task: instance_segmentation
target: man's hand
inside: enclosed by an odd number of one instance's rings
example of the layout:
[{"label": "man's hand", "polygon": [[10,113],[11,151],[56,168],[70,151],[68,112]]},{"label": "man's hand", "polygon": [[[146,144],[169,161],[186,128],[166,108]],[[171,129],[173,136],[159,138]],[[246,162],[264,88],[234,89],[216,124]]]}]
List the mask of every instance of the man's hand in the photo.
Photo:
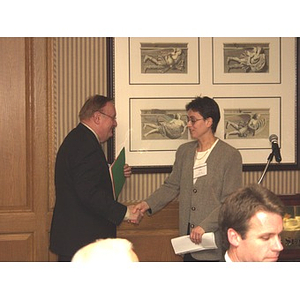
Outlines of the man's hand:
[{"label": "man's hand", "polygon": [[127,179],[128,178],[131,176],[132,172],[131,167],[127,164],[125,164],[124,167],[124,175]]},{"label": "man's hand", "polygon": [[127,221],[135,224],[139,224],[139,223],[143,217],[144,213],[137,209],[136,210],[134,205],[131,205],[127,206],[128,211],[128,215],[126,219]]}]

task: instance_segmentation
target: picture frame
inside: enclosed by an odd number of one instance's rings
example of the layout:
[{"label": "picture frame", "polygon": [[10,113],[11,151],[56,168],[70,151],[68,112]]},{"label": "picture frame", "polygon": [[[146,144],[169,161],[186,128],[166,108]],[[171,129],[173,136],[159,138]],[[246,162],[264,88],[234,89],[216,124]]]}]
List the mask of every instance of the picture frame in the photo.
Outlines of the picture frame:
[{"label": "picture frame", "polygon": [[268,38],[260,37],[254,38],[250,37],[244,38],[222,38],[212,38],[213,60],[213,84],[281,84],[281,38],[274,37]]},{"label": "picture frame", "polygon": [[[182,85],[173,83],[165,84],[149,82],[136,84],[130,84],[130,77],[129,38],[108,38],[108,50],[109,56],[108,65],[109,75],[108,90],[116,102],[118,124],[113,137],[108,144],[108,156],[112,162],[123,146],[127,149],[126,155],[134,173],[170,173],[172,168],[170,149],[158,149],[155,145],[147,146],[145,150],[131,147],[140,147],[141,139],[130,135],[132,131],[136,130],[137,124],[133,123],[132,118],[134,114],[134,101],[141,100],[140,108],[143,109],[147,101],[152,102],[156,100],[166,101],[168,99],[182,101],[182,108],[191,100],[198,95],[203,96],[207,95],[215,99],[220,105],[222,116],[228,118],[229,110],[235,101],[237,109],[249,109],[254,111],[255,107],[248,105],[239,105],[252,101],[263,114],[268,112],[270,125],[268,133],[277,135],[283,158],[281,163],[272,162],[269,166],[269,170],[300,170],[299,131],[300,110],[299,105],[299,86],[296,79],[299,75],[299,38],[280,38],[280,74],[280,83],[266,83],[264,79],[261,83],[236,84],[232,83],[215,84],[211,76],[211,82],[208,81],[208,72],[213,76],[213,38],[202,38],[199,42],[200,48],[199,53],[204,54],[199,60],[200,68],[199,72],[200,76],[199,84],[193,85],[188,84]],[[250,144],[252,139],[259,144],[255,146],[241,144],[241,140],[236,142],[231,135],[230,143],[236,143],[243,156],[243,171],[262,171],[266,165],[268,156],[271,151],[271,144],[265,132],[263,138],[259,139],[254,138],[244,139]],[[220,122],[218,134],[224,140],[224,120]],[[149,154],[156,151],[156,157]],[[205,64],[205,72],[201,69]],[[141,132],[141,124],[137,130]]]},{"label": "picture frame", "polygon": [[[129,98],[130,110],[130,117],[129,146],[129,150],[127,154],[128,158],[134,165],[140,167],[147,166],[155,166],[159,163],[161,165],[172,165],[174,161],[177,148],[182,144],[191,140],[187,125],[187,115],[184,108],[187,102],[191,100],[190,98],[176,98],[171,97],[167,98],[158,97],[156,98]],[[144,155],[135,155],[142,152]]]},{"label": "picture frame", "polygon": [[[242,155],[244,165],[264,163],[270,152],[270,142],[269,138],[273,133],[278,137],[278,144],[282,144],[281,119],[282,115],[281,108],[281,97],[234,97],[230,98],[220,97],[215,97],[214,99],[218,104],[220,109],[221,117],[216,133],[217,136],[240,151]],[[288,151],[284,153],[284,159],[288,161],[288,160],[293,158],[293,152]]]},{"label": "picture frame", "polygon": [[177,37],[170,37],[166,38],[160,37],[155,38],[129,38],[129,84],[133,85],[174,84],[178,85],[187,84],[200,84],[199,65],[199,38]]}]

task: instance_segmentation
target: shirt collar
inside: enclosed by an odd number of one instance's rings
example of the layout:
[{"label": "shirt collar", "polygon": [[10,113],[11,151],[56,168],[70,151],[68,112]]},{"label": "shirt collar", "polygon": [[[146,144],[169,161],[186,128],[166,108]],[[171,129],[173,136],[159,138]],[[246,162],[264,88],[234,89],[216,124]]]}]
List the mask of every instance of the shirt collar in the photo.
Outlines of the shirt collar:
[{"label": "shirt collar", "polygon": [[225,256],[225,261],[228,262],[232,262],[232,261],[228,254],[228,251],[226,251]]}]

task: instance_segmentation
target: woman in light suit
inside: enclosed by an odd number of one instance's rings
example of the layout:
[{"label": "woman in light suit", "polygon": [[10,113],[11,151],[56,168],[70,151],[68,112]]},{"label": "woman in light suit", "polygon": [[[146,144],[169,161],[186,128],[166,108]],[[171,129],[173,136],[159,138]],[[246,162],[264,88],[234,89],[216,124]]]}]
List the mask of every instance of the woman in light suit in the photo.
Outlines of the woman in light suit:
[{"label": "woman in light suit", "polygon": [[172,171],[162,186],[145,200],[135,206],[135,209],[152,214],[160,210],[168,203],[177,197],[179,202],[179,227],[180,235],[185,235],[189,234],[191,239],[195,243],[201,243],[202,235],[206,232],[214,232],[216,242],[218,249],[208,250],[196,252],[184,255],[184,261],[220,261],[222,258],[221,243],[221,235],[218,226],[218,216],[220,205],[228,195],[237,190],[242,184],[242,159],[239,151],[216,137],[215,134],[220,117],[220,113],[218,105],[214,100],[208,97],[198,97],[186,105],[187,117],[187,125],[194,141],[183,144],[178,148]]}]

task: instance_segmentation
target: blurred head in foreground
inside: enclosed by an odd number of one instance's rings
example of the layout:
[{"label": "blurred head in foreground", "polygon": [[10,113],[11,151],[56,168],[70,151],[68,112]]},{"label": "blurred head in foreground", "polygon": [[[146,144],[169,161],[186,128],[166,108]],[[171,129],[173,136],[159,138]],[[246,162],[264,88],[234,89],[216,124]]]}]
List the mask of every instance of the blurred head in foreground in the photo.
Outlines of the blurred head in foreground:
[{"label": "blurred head in foreground", "polygon": [[280,235],[283,230],[283,220],[285,209],[284,205],[278,197],[274,193],[258,184],[254,184],[240,189],[228,196],[221,207],[219,217],[219,224],[225,249],[227,250],[225,257],[226,261],[258,262],[267,261],[277,261],[280,253],[283,249]]},{"label": "blurred head in foreground", "polygon": [[117,238],[109,238],[105,239],[100,239],[82,248],[76,252],[72,259],[72,262],[96,263],[119,262],[139,262],[138,258],[136,254],[133,250],[133,246],[132,243],[125,239]]}]

